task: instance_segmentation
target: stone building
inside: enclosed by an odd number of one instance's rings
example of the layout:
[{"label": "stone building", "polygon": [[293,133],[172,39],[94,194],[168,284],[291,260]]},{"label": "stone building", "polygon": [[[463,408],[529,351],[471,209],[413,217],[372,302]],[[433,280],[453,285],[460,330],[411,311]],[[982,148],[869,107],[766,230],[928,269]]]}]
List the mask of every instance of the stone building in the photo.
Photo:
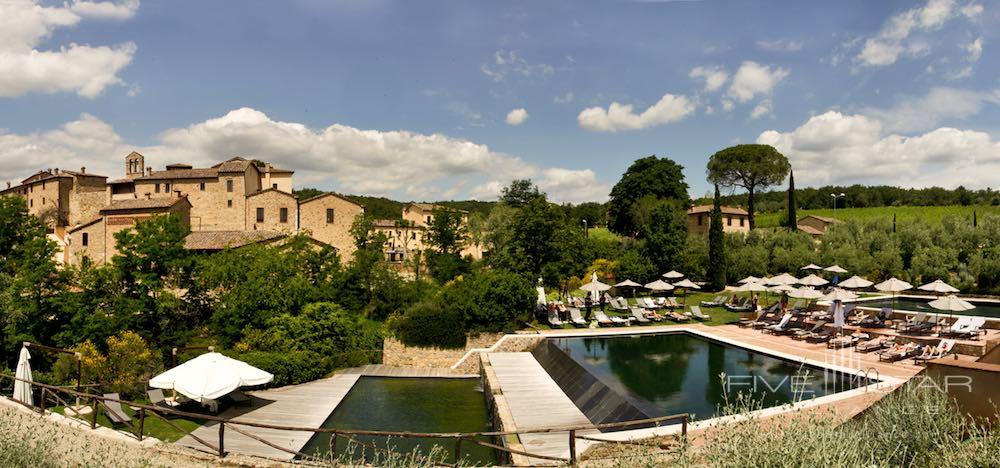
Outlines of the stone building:
[{"label": "stone building", "polygon": [[814,215],[807,215],[797,220],[797,224],[798,230],[809,234],[815,238],[822,237],[830,225],[841,222],[840,220],[833,218]]},{"label": "stone building", "polygon": [[[433,204],[412,202],[403,207],[401,220],[376,220],[375,224],[376,230],[386,235],[387,241],[384,249],[387,259],[391,262],[402,262],[411,256],[413,252],[426,249],[425,240],[428,228],[433,222],[434,216],[433,212],[447,207]],[[478,260],[484,256],[485,252],[484,247],[468,239],[461,253],[463,257],[468,256]],[[463,223],[468,227],[468,213],[461,210],[455,210],[461,213]]]},{"label": "stone building", "polygon": [[[721,206],[723,230],[725,232],[749,232],[749,219],[748,212],[739,207]],[[710,216],[713,206],[711,205],[701,205],[689,208],[686,214],[688,233],[707,234],[710,228]]]}]

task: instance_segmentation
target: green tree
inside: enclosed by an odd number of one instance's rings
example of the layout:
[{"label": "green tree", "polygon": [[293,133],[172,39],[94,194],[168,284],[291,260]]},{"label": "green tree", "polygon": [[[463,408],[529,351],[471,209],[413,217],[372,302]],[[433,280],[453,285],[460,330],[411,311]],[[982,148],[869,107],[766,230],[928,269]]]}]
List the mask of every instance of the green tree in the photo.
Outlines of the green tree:
[{"label": "green tree", "polygon": [[788,229],[793,231],[797,230],[797,212],[795,188],[793,171],[789,171],[788,203],[787,201],[787,225]]},{"label": "green tree", "polygon": [[427,228],[426,243],[438,252],[443,254],[458,255],[468,242],[468,230],[465,224],[463,213],[457,210],[442,207],[434,210],[431,223]]},{"label": "green tree", "polygon": [[707,270],[707,279],[712,290],[719,291],[723,290],[727,284],[726,271],[726,260],[725,243],[719,189],[716,184],[714,203],[710,216],[710,228],[708,237],[709,247]]},{"label": "green tree", "polygon": [[680,255],[686,243],[687,231],[685,209],[676,201],[657,201],[655,205],[649,212],[649,220],[640,226],[645,253],[658,271],[664,272],[679,268]]},{"label": "green tree", "polygon": [[688,200],[688,185],[684,182],[683,167],[667,157],[659,158],[654,155],[635,161],[626,171],[610,192],[610,199],[608,205],[609,229],[622,235],[635,236],[639,232],[639,226],[634,217],[634,206],[644,197],[651,196],[657,199],[678,200],[686,204]]},{"label": "green tree", "polygon": [[511,184],[502,189],[499,201],[504,204],[511,207],[518,208],[526,205],[534,200],[545,197],[544,193],[540,192],[537,186],[529,179],[518,179],[511,182]]},{"label": "green tree", "polygon": [[750,229],[755,228],[755,195],[759,191],[783,181],[791,168],[787,158],[770,145],[756,144],[742,144],[723,149],[713,155],[708,162],[707,171],[709,181],[717,185],[725,187],[741,187],[747,190],[747,207]]}]

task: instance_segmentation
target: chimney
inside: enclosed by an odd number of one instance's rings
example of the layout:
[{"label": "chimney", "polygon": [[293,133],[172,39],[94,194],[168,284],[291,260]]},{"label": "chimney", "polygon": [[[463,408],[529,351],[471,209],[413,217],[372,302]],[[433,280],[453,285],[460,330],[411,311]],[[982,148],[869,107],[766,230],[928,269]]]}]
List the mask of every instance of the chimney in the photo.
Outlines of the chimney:
[{"label": "chimney", "polygon": [[80,173],[83,174],[87,173],[86,172],[86,167],[81,167],[80,169]]},{"label": "chimney", "polygon": [[7,181],[6,185],[8,189],[11,187],[11,182],[9,181]]},{"label": "chimney", "polygon": [[58,168],[54,168],[54,174],[59,174],[59,170]]}]

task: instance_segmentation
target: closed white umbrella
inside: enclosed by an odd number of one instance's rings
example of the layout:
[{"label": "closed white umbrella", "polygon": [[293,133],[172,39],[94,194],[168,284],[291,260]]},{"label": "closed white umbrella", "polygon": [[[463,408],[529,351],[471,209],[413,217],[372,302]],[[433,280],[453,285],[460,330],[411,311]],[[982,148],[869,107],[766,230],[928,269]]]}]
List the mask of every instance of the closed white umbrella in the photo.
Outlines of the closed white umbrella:
[{"label": "closed white umbrella", "polygon": [[942,293],[946,294],[955,293],[959,292],[959,290],[948,284],[939,279],[930,283],[919,286],[918,289],[931,292]]},{"label": "closed white umbrella", "polygon": [[781,274],[770,278],[766,284],[775,286],[780,285],[790,285],[799,283],[799,279],[787,273]]},{"label": "closed white umbrella", "polygon": [[754,282],[761,282],[763,278],[758,278],[751,275],[745,278],[738,281],[739,284],[744,284]]},{"label": "closed white umbrella", "polygon": [[839,330],[842,330],[845,324],[845,319],[844,308],[842,302],[838,300],[833,302],[833,309],[834,327]]},{"label": "closed white umbrella", "polygon": [[540,286],[536,287],[537,295],[538,293],[537,303],[545,305],[547,305],[547,300],[545,291],[543,286]]},{"label": "closed white umbrella", "polygon": [[14,384],[13,399],[28,405],[33,405],[33,399],[31,386],[30,382],[33,382],[30,361],[30,354],[26,346],[22,346],[20,353],[15,375],[17,379]]},{"label": "closed white umbrella", "polygon": [[674,286],[662,280],[659,279],[647,284],[644,287],[653,291],[666,291],[673,290]]},{"label": "closed white umbrella", "polygon": [[265,384],[273,379],[273,375],[246,363],[214,352],[200,355],[150,379],[149,386],[153,388],[172,389],[196,401],[204,403],[221,397],[243,386],[252,386]]},{"label": "closed white umbrella", "polygon": [[824,269],[820,266],[811,263],[811,264],[805,266],[799,269],[802,270],[820,270]]},{"label": "closed white umbrella", "polygon": [[799,280],[799,284],[810,286],[822,286],[828,284],[828,281],[814,274],[811,274]]},{"label": "closed white umbrella", "polygon": [[859,288],[866,288],[872,286],[874,283],[866,279],[856,275],[838,284],[839,287],[852,289]]},{"label": "closed white umbrella", "polygon": [[666,273],[662,275],[664,278],[670,279],[674,279],[683,278],[685,275],[679,272],[673,270],[671,271]]}]

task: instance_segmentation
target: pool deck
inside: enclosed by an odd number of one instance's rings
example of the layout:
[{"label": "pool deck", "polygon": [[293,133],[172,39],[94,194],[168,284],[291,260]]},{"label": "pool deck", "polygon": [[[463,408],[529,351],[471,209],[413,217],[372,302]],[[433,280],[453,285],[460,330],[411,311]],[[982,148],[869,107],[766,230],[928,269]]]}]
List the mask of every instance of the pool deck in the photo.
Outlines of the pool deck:
[{"label": "pool deck", "polygon": [[479,375],[473,374],[463,374],[449,368],[411,367],[399,367],[376,364],[371,364],[339,371],[338,374],[356,374],[371,377],[395,377],[418,378],[479,378]]},{"label": "pool deck", "polygon": [[[234,406],[220,413],[220,417],[240,421],[313,428],[319,428],[361,377],[361,373],[344,373],[328,378],[303,384],[251,393],[251,406]],[[313,431],[289,431],[246,426],[235,426],[227,425],[224,438],[226,452],[236,453],[286,461],[292,460],[296,455],[269,446],[230,429],[236,427],[243,431],[279,446],[295,451],[300,451],[313,435]],[[214,444],[218,443],[218,427],[216,423],[208,423],[194,430],[193,435]],[[210,449],[187,435],[175,443],[204,451]]]},{"label": "pool deck", "polygon": [[[530,353],[524,352],[514,353],[492,353],[488,356],[500,385],[500,389],[507,400],[510,412],[517,430],[528,430],[572,426],[584,427],[592,425],[589,420],[566,395]],[[568,432],[554,432],[552,433],[522,434],[518,436],[526,452],[539,455],[568,458],[569,451]],[[554,464],[550,460],[536,459],[532,464]],[[589,431],[581,431],[580,434],[598,433],[597,429]]]}]

